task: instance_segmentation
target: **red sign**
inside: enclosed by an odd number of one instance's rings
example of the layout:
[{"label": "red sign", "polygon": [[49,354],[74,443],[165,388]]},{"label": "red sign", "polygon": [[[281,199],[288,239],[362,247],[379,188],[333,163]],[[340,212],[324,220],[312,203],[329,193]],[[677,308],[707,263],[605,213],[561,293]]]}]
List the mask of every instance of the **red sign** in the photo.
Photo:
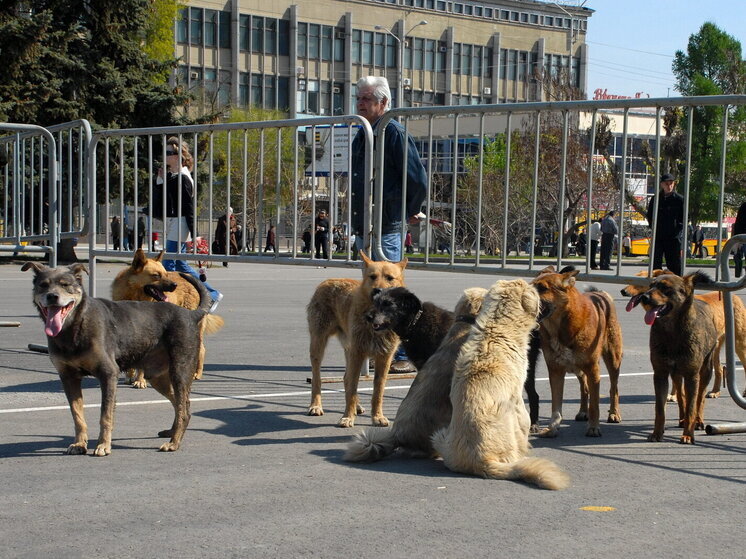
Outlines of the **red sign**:
[{"label": "red sign", "polygon": [[594,91],[594,95],[593,100],[603,100],[622,99],[641,98],[646,97],[649,99],[650,95],[643,92],[636,92],[634,97],[628,96],[609,94],[607,93],[607,89],[601,89],[599,88]]}]

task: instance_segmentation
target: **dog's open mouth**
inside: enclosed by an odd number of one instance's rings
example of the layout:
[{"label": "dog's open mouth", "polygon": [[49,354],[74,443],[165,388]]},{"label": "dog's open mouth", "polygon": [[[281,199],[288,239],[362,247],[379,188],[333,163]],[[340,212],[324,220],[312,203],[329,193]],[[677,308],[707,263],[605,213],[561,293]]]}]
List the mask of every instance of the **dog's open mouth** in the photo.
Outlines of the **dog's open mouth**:
[{"label": "dog's open mouth", "polygon": [[638,294],[638,295],[633,296],[629,301],[626,306],[626,311],[629,312],[636,307],[639,303],[642,296],[642,294]]},{"label": "dog's open mouth", "polygon": [[158,301],[163,302],[168,302],[168,298],[167,294],[164,290],[153,284],[148,284],[143,287],[143,290],[146,295]]},{"label": "dog's open mouth", "polygon": [[670,309],[670,305],[666,304],[666,305],[655,306],[646,312],[644,319],[647,325],[652,325],[656,319],[661,317],[668,313]]},{"label": "dog's open mouth", "polygon": [[66,318],[75,306],[75,302],[73,301],[65,306],[56,306],[54,305],[40,308],[45,318],[45,331],[46,335],[53,337],[57,336],[61,331]]}]

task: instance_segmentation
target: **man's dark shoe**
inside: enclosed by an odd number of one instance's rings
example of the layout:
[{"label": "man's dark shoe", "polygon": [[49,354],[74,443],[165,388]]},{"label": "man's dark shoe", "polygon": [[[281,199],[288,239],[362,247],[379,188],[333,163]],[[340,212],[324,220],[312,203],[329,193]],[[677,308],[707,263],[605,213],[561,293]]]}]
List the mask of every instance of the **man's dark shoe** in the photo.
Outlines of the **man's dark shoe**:
[{"label": "man's dark shoe", "polygon": [[401,360],[392,362],[389,373],[392,374],[399,374],[416,372],[416,367],[408,360]]}]

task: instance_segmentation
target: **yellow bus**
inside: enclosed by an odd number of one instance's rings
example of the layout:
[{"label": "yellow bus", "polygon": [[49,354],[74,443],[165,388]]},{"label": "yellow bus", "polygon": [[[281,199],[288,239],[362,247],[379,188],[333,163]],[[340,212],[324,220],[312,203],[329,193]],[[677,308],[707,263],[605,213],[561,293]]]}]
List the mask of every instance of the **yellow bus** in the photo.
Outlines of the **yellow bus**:
[{"label": "yellow bus", "polygon": [[[704,222],[700,224],[705,237],[702,248],[702,257],[714,257],[722,248],[730,236],[730,232],[731,224],[724,222],[721,227],[722,232],[720,245],[718,248],[718,226],[717,222]],[[639,224],[633,224],[630,232],[631,240],[631,255],[636,256],[648,256],[650,247],[650,228],[645,225]],[[690,251],[693,257],[700,256],[693,254],[694,245],[689,237],[690,247]]]}]

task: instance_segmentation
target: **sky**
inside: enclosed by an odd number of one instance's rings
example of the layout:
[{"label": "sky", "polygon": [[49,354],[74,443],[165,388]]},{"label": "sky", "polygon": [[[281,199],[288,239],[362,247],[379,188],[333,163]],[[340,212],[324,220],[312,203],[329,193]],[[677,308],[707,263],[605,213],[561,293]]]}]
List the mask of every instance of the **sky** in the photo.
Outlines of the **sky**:
[{"label": "sky", "polygon": [[711,21],[742,44],[742,58],[746,50],[746,0],[585,0],[566,0],[560,4],[581,5],[596,10],[588,22],[587,42],[589,46],[588,99],[593,98],[595,89],[601,89],[610,94],[634,97],[636,93],[652,97],[679,96],[671,69],[674,55],[677,50],[686,51],[689,37],[698,32],[704,22]]}]

